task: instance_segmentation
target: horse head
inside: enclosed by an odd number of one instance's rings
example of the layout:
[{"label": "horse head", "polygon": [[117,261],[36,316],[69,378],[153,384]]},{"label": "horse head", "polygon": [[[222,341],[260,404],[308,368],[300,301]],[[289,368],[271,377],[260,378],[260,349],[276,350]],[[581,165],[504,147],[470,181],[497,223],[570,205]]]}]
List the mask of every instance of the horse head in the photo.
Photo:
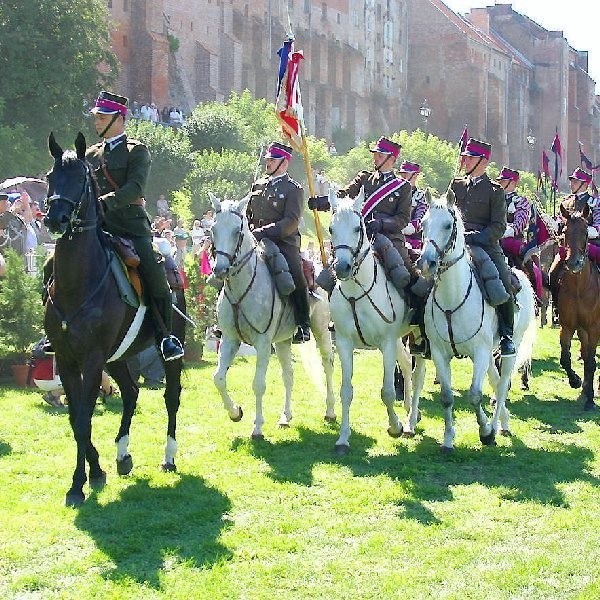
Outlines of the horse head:
[{"label": "horse head", "polygon": [[583,268],[587,256],[589,207],[587,204],[582,212],[577,211],[570,214],[561,204],[560,209],[562,215],[566,220],[566,225],[564,231],[565,246],[566,250],[565,263],[566,268],[573,273],[579,273]]},{"label": "horse head", "polygon": [[354,276],[370,247],[361,213],[361,209],[364,199],[364,193],[361,189],[360,194],[354,199],[347,198],[339,199],[335,194],[330,192],[330,202],[333,213],[329,229],[331,236],[331,242],[334,259],[333,265],[337,278],[341,280],[346,280]]},{"label": "horse head", "polygon": [[231,268],[238,261],[245,239],[249,239],[250,232],[245,212],[250,198],[250,194],[238,201],[225,200],[221,201],[209,192],[210,197],[215,213],[214,223],[211,227],[214,253],[216,257],[213,272],[218,279],[225,279]]},{"label": "horse head", "polygon": [[48,195],[46,203],[48,208],[44,223],[50,232],[61,235],[65,233],[70,225],[71,231],[76,232],[82,221],[79,216],[79,212],[82,202],[93,190],[92,176],[89,167],[85,161],[86,143],[84,136],[80,131],[75,141],[75,152],[71,150],[64,151],[56,141],[52,132],[49,136],[48,143],[50,153],[54,159],[54,165],[48,176]]},{"label": "horse head", "polygon": [[464,228],[460,214],[455,205],[456,198],[453,191],[449,188],[445,194],[439,198],[432,198],[428,189],[425,197],[429,207],[422,221],[423,233],[423,247],[417,265],[421,270],[424,276],[434,276],[441,265],[449,263],[453,259],[455,254],[461,254],[464,249]]}]

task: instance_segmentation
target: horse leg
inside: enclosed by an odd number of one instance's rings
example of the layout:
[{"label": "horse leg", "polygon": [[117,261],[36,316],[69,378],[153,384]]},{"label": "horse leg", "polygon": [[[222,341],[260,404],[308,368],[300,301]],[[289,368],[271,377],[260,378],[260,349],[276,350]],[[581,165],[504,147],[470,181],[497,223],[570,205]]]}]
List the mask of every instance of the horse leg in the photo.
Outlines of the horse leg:
[{"label": "horse leg", "polygon": [[441,401],[444,412],[444,419],[445,425],[443,442],[441,448],[441,452],[445,454],[451,453],[454,449],[453,443],[455,436],[455,430],[453,422],[453,406],[454,398],[451,386],[451,376],[450,363],[447,357],[439,352],[436,348],[432,347],[431,351],[441,389]]},{"label": "horse leg", "polygon": [[531,376],[531,359],[527,359],[523,364],[521,368],[521,390],[525,391],[529,391],[530,389],[529,381]]},{"label": "horse leg", "polygon": [[346,455],[349,451],[350,426],[349,419],[350,406],[353,398],[352,376],[353,374],[353,345],[351,339],[342,337],[338,334],[336,338],[336,345],[341,364],[342,378],[340,393],[342,408],[342,413],[339,437],[335,444],[334,451],[337,455]]},{"label": "horse leg", "polygon": [[584,365],[584,374],[582,392],[581,397],[584,401],[584,411],[589,411],[598,408],[594,401],[594,388],[593,384],[596,367],[596,353],[597,339],[593,339],[588,334],[585,346],[582,341],[582,354]]},{"label": "horse leg", "polygon": [[[487,374],[488,376],[488,380],[493,391],[493,398],[491,403],[494,408],[495,413],[498,406],[497,398],[498,398],[500,382],[500,374],[496,364],[496,360],[492,357],[489,362]],[[510,436],[509,421],[510,414],[504,402],[503,408],[497,412],[501,434],[506,436]],[[503,368],[503,362],[500,363],[500,368]]]},{"label": "horse leg", "polygon": [[177,360],[165,362],[165,391],[163,396],[167,413],[167,432],[164,454],[164,460],[161,466],[162,471],[176,472],[175,457],[177,450],[176,432],[177,420],[177,414],[180,406],[181,390],[181,374],[183,363],[182,358]]},{"label": "horse leg", "polygon": [[284,406],[278,424],[281,427],[288,427],[292,418],[291,407],[291,398],[293,386],[293,373],[292,362],[291,343],[289,339],[285,341],[274,344],[277,356],[281,366],[283,380],[285,393]]},{"label": "horse leg", "polygon": [[129,449],[131,421],[135,410],[139,393],[139,389],[135,381],[134,382],[128,367],[126,361],[118,361],[107,363],[106,368],[108,372],[115,380],[120,390],[123,405],[120,426],[115,439],[115,443],[117,448],[116,459],[117,471],[119,475],[128,475],[133,468],[133,461]]},{"label": "horse leg", "polygon": [[213,376],[214,383],[221,396],[224,406],[228,413],[231,420],[237,422],[241,420],[243,416],[243,412],[241,406],[235,405],[227,391],[227,373],[240,346],[240,341],[223,336],[219,347],[217,368]]},{"label": "horse leg", "polygon": [[404,379],[403,388],[403,402],[407,415],[410,411],[412,394],[412,357],[405,344],[402,338],[398,338],[396,345],[396,361]]},{"label": "horse leg", "polygon": [[415,434],[416,425],[421,417],[419,406],[420,397],[424,384],[426,369],[426,363],[424,358],[419,355],[415,357],[415,367],[412,376],[412,386],[413,388],[410,409],[408,413],[408,418],[404,427],[403,435],[407,437],[413,437]]},{"label": "horse leg", "polygon": [[262,406],[262,402],[266,387],[266,373],[270,359],[271,349],[271,341],[264,336],[255,343],[256,355],[255,375],[253,381],[253,391],[255,395],[256,406],[254,426],[251,437],[255,440],[264,438],[262,428],[264,421]]},{"label": "horse leg", "polygon": [[560,332],[560,343],[561,349],[560,364],[565,371],[568,377],[569,384],[571,387],[576,389],[582,386],[581,378],[576,374],[572,368],[570,346],[571,348],[571,342],[574,331],[562,325]]},{"label": "horse leg", "polygon": [[326,412],[324,418],[327,422],[336,422],[335,403],[335,398],[333,380],[333,375],[334,353],[330,331],[328,329],[328,312],[325,320],[321,315],[317,315],[317,309],[311,312],[311,329],[314,335],[315,341],[320,354],[321,360],[326,382]]},{"label": "horse leg", "polygon": [[[383,377],[383,384],[381,390],[381,398],[386,407],[388,418],[388,434],[392,437],[396,438],[402,436],[402,424],[399,419],[395,410],[395,404],[396,396],[394,382],[394,373],[396,364],[397,352],[399,348],[398,343],[402,344],[401,340],[392,339],[391,341],[387,341],[382,347],[383,361],[384,370]],[[405,379],[405,390],[408,386],[410,392],[411,373],[409,368],[408,376]],[[412,364],[408,354],[408,360],[402,359],[405,364]]]},{"label": "horse leg", "polygon": [[[489,356],[491,352],[488,348],[477,350],[473,358],[473,373],[471,386],[469,392],[469,399],[474,409],[479,427],[479,434],[481,442],[485,445],[494,445],[496,431],[490,423],[487,415],[482,406],[482,391],[484,378],[489,366]],[[498,411],[498,406],[503,403],[502,395],[499,389],[496,400],[496,411]]]},{"label": "horse leg", "polygon": [[[516,360],[516,356],[502,358],[500,364],[500,371],[496,387],[496,401],[491,424],[493,434],[498,431],[498,423],[500,423],[501,435],[510,436],[509,420],[510,414],[506,406],[506,404],[512,376]],[[482,438],[482,443],[486,443]],[[494,441],[492,436],[492,443]]]}]

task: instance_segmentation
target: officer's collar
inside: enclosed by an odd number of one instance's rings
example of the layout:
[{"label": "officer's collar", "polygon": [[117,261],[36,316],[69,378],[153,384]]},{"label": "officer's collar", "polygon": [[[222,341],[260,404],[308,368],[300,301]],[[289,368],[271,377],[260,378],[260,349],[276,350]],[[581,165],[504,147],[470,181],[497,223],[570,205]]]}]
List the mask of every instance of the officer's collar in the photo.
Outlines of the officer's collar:
[{"label": "officer's collar", "polygon": [[516,190],[511,191],[513,192],[505,192],[505,195],[506,199],[512,199],[515,195],[516,197]]},{"label": "officer's collar", "polygon": [[127,134],[123,133],[104,140],[105,147],[106,146],[110,150],[111,150],[122,142],[126,140],[126,135]]},{"label": "officer's collar", "polygon": [[286,171],[285,173],[282,174],[277,176],[269,176],[269,183],[274,183],[282,179],[288,175]]},{"label": "officer's collar", "polygon": [[577,199],[578,198],[582,198],[588,196],[589,196],[589,194],[588,190],[583,190],[585,191],[576,194]]}]

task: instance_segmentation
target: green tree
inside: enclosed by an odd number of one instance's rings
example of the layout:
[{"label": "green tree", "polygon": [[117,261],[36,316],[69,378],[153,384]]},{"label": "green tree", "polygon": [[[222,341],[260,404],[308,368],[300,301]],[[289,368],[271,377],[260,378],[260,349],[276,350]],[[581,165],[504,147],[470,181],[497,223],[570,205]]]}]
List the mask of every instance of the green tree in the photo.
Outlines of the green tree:
[{"label": "green tree", "polygon": [[226,104],[212,102],[198,105],[192,112],[182,129],[189,138],[194,151],[201,152],[206,150],[220,152],[227,150],[233,150],[239,152],[251,151],[244,138],[244,124],[238,115],[232,113]]},{"label": "green tree", "polygon": [[0,4],[0,80],[2,84],[1,94],[6,103],[5,124],[20,124],[26,127],[36,146],[42,147],[50,130],[60,130],[66,127],[80,128],[83,118],[83,101],[95,97],[99,87],[112,81],[116,73],[117,61],[110,49],[110,34],[107,5],[103,0],[3,0]]},{"label": "green tree", "polygon": [[265,147],[271,141],[275,139],[279,139],[279,125],[275,113],[275,109],[273,104],[268,102],[264,99],[255,99],[252,95],[250,91],[246,89],[240,94],[232,93],[226,105],[230,111],[238,116],[243,125],[242,133],[248,149],[257,151]]},{"label": "green tree", "polygon": [[146,195],[148,209],[153,215],[156,211],[156,201],[161,193],[168,197],[175,190],[179,189],[193,166],[192,150],[190,142],[186,135],[179,130],[169,127],[156,126],[148,121],[133,119],[128,122],[127,129],[128,136],[142,141],[148,148],[151,154],[152,160],[150,175],[146,188]]}]

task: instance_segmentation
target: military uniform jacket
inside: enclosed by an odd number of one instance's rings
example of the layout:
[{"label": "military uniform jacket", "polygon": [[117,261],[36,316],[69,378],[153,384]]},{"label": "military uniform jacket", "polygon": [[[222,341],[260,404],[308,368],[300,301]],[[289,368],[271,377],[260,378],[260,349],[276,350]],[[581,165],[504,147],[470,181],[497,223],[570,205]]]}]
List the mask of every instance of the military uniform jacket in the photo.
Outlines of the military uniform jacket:
[{"label": "military uniform jacket", "polygon": [[[374,219],[382,221],[382,231],[391,241],[404,241],[402,230],[409,222],[411,214],[411,207],[412,189],[409,182],[404,180],[403,185],[383,199],[376,205],[371,214]],[[362,188],[364,191],[365,201],[378,189],[390,181],[395,176],[393,172],[382,174],[377,171],[361,171],[348,186],[339,190],[338,195],[342,197],[347,196],[354,198],[359,194]]]},{"label": "military uniform jacket", "polygon": [[458,178],[453,180],[451,188],[456,197],[456,204],[461,211],[466,231],[474,231],[479,232],[471,241],[479,245],[486,246],[498,245],[501,238],[505,231],[507,223],[505,193],[501,186],[490,180],[487,174],[483,174],[473,186],[470,177]]},{"label": "military uniform jacket", "polygon": [[[146,183],[149,175],[151,160],[149,152],[145,145],[136,140],[126,139],[111,150],[105,150],[104,141],[88,148],[86,156],[94,171],[98,184],[101,199],[106,207],[104,219],[104,226],[107,231],[114,234],[129,237],[140,237],[151,236],[150,220],[143,206],[131,203],[138,202],[143,196]],[[110,176],[119,187],[115,190],[104,174],[101,164],[102,157]]]},{"label": "military uniform jacket", "polygon": [[513,193],[506,195],[507,211],[507,223],[512,226],[515,234],[515,238],[524,239],[531,217],[531,204],[528,199],[513,192]]},{"label": "military uniform jacket", "polygon": [[562,200],[561,204],[567,211],[571,215],[574,211],[582,212],[586,205],[588,205],[590,209],[588,220],[588,225],[596,228],[600,233],[600,203],[599,199],[592,196],[588,192],[578,195],[572,194],[566,197]]},{"label": "military uniform jacket", "polygon": [[425,191],[420,189],[415,188],[412,192],[411,201],[411,213],[410,222],[415,227],[415,232],[411,237],[422,238],[422,220],[428,208],[428,205]]},{"label": "military uniform jacket", "polygon": [[251,196],[247,209],[247,215],[251,230],[255,231],[260,229],[263,236],[268,238],[279,244],[291,245],[300,248],[300,242],[299,225],[303,209],[303,191],[301,185],[286,174],[273,179],[266,177],[258,180],[252,185]]}]

